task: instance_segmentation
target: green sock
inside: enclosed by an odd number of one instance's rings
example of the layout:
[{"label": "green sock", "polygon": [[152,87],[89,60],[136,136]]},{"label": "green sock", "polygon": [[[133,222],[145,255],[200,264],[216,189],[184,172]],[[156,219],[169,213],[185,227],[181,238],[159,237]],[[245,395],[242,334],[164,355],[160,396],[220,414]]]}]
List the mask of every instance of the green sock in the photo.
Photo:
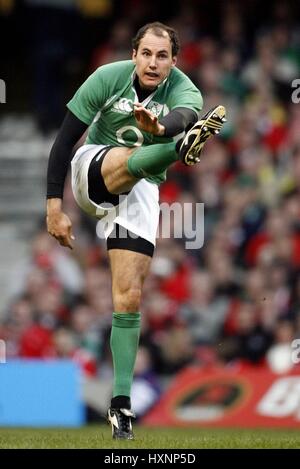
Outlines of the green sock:
[{"label": "green sock", "polygon": [[154,176],[159,174],[166,170],[171,164],[178,160],[178,155],[176,151],[176,143],[174,142],[164,144],[158,144],[140,147],[132,154],[128,160],[127,165],[128,170],[131,175],[137,178],[141,178],[149,176]]},{"label": "green sock", "polygon": [[114,370],[113,397],[121,395],[130,397],[131,386],[133,379],[133,374],[139,340],[141,316],[140,312],[132,313],[118,313],[114,312],[113,316],[110,343],[112,353]]}]

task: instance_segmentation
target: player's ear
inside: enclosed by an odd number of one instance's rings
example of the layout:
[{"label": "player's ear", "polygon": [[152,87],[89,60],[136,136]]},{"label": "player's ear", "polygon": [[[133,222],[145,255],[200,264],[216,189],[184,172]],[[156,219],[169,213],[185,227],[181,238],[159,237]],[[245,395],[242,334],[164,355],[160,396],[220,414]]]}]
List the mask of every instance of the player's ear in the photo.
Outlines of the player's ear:
[{"label": "player's ear", "polygon": [[133,50],[132,55],[132,60],[135,64],[136,62],[137,51],[134,49]]},{"label": "player's ear", "polygon": [[176,65],[177,61],[177,56],[173,56],[175,57],[172,57],[172,67],[174,67]]}]

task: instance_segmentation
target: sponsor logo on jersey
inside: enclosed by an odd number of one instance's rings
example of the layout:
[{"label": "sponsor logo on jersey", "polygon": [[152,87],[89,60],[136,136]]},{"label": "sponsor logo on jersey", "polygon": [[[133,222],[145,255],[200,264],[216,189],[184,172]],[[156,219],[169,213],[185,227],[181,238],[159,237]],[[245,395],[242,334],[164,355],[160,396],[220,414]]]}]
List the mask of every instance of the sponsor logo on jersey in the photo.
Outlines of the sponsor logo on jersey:
[{"label": "sponsor logo on jersey", "polygon": [[115,112],[128,115],[132,113],[134,108],[132,100],[125,98],[120,98],[119,100],[115,101],[112,107],[112,111]]}]

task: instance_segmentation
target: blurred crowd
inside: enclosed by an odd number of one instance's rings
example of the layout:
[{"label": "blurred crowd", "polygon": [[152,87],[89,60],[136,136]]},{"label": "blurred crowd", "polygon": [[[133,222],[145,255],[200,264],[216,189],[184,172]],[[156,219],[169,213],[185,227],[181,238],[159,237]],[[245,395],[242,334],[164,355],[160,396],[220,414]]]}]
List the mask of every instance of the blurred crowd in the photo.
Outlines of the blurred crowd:
[{"label": "blurred crowd", "polygon": [[[204,111],[221,102],[227,107],[228,121],[218,138],[211,139],[205,147],[201,163],[190,169],[178,162],[168,171],[168,181],[161,186],[161,202],[204,203],[205,215],[204,246],[200,249],[186,249],[185,239],[158,239],[150,275],[146,282],[143,296],[141,344],[135,374],[148,380],[156,390],[158,376],[171,376],[188,364],[210,365],[251,363],[256,366],[268,363],[275,371],[285,370],[285,356],[290,355],[292,340],[300,337],[300,107],[295,97],[292,101],[293,80],[300,78],[300,31],[299,12],[293,9],[298,2],[266,2],[267,16],[261,16],[259,2],[209,2],[217,5],[215,19],[212,6],[206,11],[207,1],[177,2],[160,16],[156,1],[151,14],[146,2],[131,1],[123,2],[97,2],[107,9],[105,14],[89,16],[88,23],[92,28],[94,45],[76,61],[67,60],[69,74],[74,70],[75,76],[86,76],[101,64],[129,58],[131,37],[146,20],[160,19],[176,28],[181,37],[181,53],[177,64],[198,86],[204,96]],[[76,240],[74,252],[64,249],[46,234],[44,222],[32,242],[31,257],[20,265],[12,281],[10,307],[1,315],[0,336],[5,339],[9,357],[73,357],[89,376],[112,377],[109,339],[112,310],[110,276],[105,242],[96,235],[96,221],[86,218],[75,205],[68,181],[65,198],[65,210],[73,221]],[[35,76],[36,117],[42,133],[49,124],[57,125],[57,118],[66,101],[62,88],[64,81],[55,73],[55,79],[45,75],[68,55],[74,59],[67,44],[70,38],[39,31],[33,31],[42,39],[36,46],[35,64],[41,76]],[[98,44],[96,40],[95,25],[104,25]],[[70,0],[61,14],[74,14]],[[114,3],[121,8],[122,16],[116,14]],[[76,34],[72,50],[81,39]],[[81,7],[95,4],[95,2],[81,2]],[[28,1],[32,8],[41,2]],[[49,96],[56,96],[57,102],[49,100]],[[43,55],[46,44],[48,56]]]}]

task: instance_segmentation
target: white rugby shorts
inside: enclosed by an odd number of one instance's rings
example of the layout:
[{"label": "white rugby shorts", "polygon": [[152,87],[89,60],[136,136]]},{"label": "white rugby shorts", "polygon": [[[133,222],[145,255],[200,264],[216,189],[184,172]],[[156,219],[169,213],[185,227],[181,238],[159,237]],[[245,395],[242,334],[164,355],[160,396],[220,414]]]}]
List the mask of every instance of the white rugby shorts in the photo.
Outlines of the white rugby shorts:
[{"label": "white rugby shorts", "polygon": [[86,213],[100,219],[106,240],[114,228],[114,224],[118,224],[134,234],[147,240],[155,246],[156,242],[156,237],[159,220],[159,190],[157,185],[144,179],[137,182],[128,195],[122,195],[120,204],[115,207],[109,204],[98,205],[89,198],[88,187],[88,172],[90,163],[97,153],[107,147],[104,145],[87,144],[80,147],[77,151],[71,163],[71,175],[72,189],[75,199],[78,204]]}]

